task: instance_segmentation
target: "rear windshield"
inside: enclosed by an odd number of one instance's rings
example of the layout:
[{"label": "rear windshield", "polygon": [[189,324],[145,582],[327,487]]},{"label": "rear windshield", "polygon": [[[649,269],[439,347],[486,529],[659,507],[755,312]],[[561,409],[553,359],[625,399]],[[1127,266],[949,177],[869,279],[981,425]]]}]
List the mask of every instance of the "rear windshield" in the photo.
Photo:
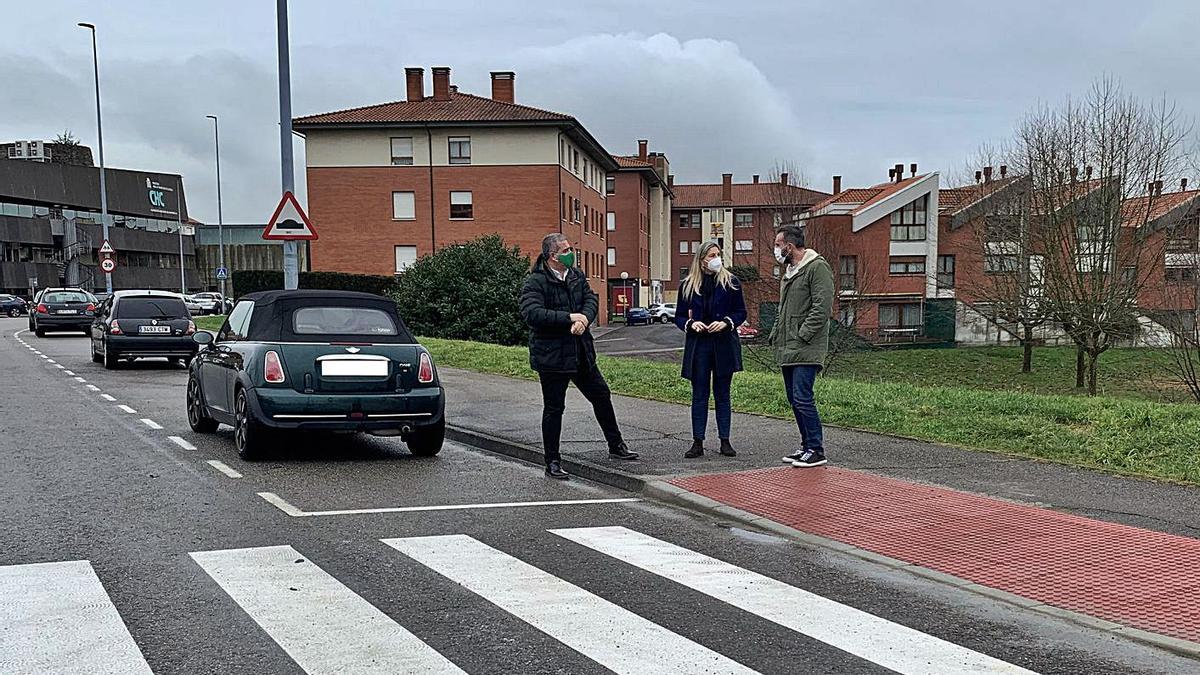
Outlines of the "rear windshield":
[{"label": "rear windshield", "polygon": [[382,310],[357,307],[303,307],[293,311],[293,330],[294,334],[393,336],[397,335],[397,327],[391,316]]},{"label": "rear windshield", "polygon": [[117,318],[136,318],[163,319],[186,318],[190,315],[185,303],[181,299],[164,297],[126,297],[119,300],[116,314]]},{"label": "rear windshield", "polygon": [[91,302],[91,298],[83,292],[61,291],[58,292],[50,292],[45,295],[41,302],[50,303],[86,303]]}]

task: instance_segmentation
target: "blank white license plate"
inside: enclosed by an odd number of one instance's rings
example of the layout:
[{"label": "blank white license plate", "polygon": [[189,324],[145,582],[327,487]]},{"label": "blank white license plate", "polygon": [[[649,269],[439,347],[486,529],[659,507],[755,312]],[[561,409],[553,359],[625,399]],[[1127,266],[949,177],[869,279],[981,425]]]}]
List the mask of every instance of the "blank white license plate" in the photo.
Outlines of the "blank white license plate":
[{"label": "blank white license plate", "polygon": [[139,326],[139,333],[146,334],[169,334],[172,330],[170,326]]},{"label": "blank white license plate", "polygon": [[388,362],[381,360],[327,360],[320,362],[321,376],[346,377],[385,377],[389,375]]},{"label": "blank white license plate", "polygon": [[64,310],[59,310],[55,313],[60,314],[77,314],[78,312],[77,310],[69,309],[62,309]]}]

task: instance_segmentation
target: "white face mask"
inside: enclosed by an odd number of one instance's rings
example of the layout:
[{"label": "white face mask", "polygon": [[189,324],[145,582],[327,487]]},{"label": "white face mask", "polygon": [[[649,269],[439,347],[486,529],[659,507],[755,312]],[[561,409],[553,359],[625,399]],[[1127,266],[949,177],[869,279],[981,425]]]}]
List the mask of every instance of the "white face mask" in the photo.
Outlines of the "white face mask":
[{"label": "white face mask", "polygon": [[709,270],[715,273],[720,271],[723,265],[722,259],[718,256],[707,261],[707,266]]},{"label": "white face mask", "polygon": [[774,255],[777,261],[781,264],[787,263],[787,258],[783,255],[782,248],[777,245],[774,249]]}]

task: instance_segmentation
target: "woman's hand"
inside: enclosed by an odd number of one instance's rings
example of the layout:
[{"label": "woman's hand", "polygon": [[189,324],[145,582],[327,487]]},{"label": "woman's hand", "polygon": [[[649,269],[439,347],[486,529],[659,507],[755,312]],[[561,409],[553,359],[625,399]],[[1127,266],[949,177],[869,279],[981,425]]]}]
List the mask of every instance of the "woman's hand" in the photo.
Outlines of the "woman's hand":
[{"label": "woman's hand", "polygon": [[716,333],[724,330],[728,328],[728,324],[724,321],[715,321],[707,326],[707,331],[709,332]]},{"label": "woman's hand", "polygon": [[707,332],[709,330],[709,326],[699,321],[692,321],[690,325],[693,331],[699,333]]}]

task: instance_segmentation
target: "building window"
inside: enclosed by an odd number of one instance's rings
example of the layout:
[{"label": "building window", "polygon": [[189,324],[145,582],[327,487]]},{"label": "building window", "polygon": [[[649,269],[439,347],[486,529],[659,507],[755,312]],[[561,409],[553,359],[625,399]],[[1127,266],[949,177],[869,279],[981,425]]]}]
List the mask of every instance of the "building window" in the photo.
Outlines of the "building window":
[{"label": "building window", "polygon": [[1189,283],[1197,280],[1197,272],[1196,267],[1188,266],[1186,267],[1167,267],[1165,270],[1165,280],[1170,283]]},{"label": "building window", "polygon": [[939,255],[937,261],[937,276],[936,283],[938,289],[951,289],[955,287],[955,255]]},{"label": "building window", "polygon": [[561,206],[560,210],[561,212],[561,219],[565,221],[568,219],[569,205],[569,199],[566,193],[562,193]]},{"label": "building window", "polygon": [[701,228],[701,216],[700,212],[679,213],[679,226],[682,228]]},{"label": "building window", "polygon": [[580,222],[581,212],[581,204],[580,200],[576,199],[572,199],[572,220],[577,223]]},{"label": "building window", "polygon": [[468,191],[452,191],[450,194],[450,219],[473,219],[473,209],[472,192]]},{"label": "building window", "polygon": [[684,241],[679,241],[679,254],[688,254],[688,242]]},{"label": "building window", "polygon": [[605,186],[606,194],[610,195],[615,194],[615,176],[607,176],[605,179]]},{"label": "building window", "polygon": [[413,165],[413,139],[410,137],[395,137],[390,139],[391,147],[391,165]]},{"label": "building window", "polygon": [[572,154],[573,160],[572,169],[574,174],[578,175],[580,171],[580,167],[579,156],[578,150],[572,148]]},{"label": "building window", "polygon": [[698,251],[701,244],[701,241],[692,241],[690,244],[690,251],[693,255]]},{"label": "building window", "polygon": [[926,219],[928,194],[913,201],[891,214],[891,241],[924,241],[926,237]]},{"label": "building window", "polygon": [[879,304],[879,324],[880,328],[897,329],[907,329],[920,328],[922,324],[922,308],[920,303],[907,303],[903,304]]},{"label": "building window", "polygon": [[1000,273],[1013,273],[1017,271],[1018,267],[1018,260],[1016,255],[1010,254],[1003,254],[999,255],[984,255],[984,272],[993,274]]},{"label": "building window", "polygon": [[679,269],[679,277],[681,281],[687,279],[689,275],[689,267],[684,267]]},{"label": "building window", "polygon": [[401,273],[407,270],[417,259],[416,246],[395,245],[394,247],[395,263],[395,273]]},{"label": "building window", "polygon": [[415,196],[413,192],[393,192],[393,220],[415,220]]},{"label": "building window", "polygon": [[775,278],[779,278],[781,275],[781,265],[774,265],[772,271],[772,276]]},{"label": "building window", "polygon": [[448,141],[449,151],[449,164],[471,164],[471,141],[470,137],[449,137]]},{"label": "building window", "polygon": [[854,325],[856,318],[856,311],[854,306],[847,306],[839,309],[837,321],[843,326],[848,328]]},{"label": "building window", "polygon": [[841,256],[839,262],[839,290],[846,291],[857,291],[857,256]]},{"label": "building window", "polygon": [[748,228],[753,226],[753,213],[735,213],[735,228]]},{"label": "building window", "polygon": [[607,264],[611,266],[612,265],[616,265],[616,255],[617,251],[616,248],[610,247],[607,250]]},{"label": "building window", "polygon": [[616,225],[615,212],[609,211],[606,215],[606,227],[607,231],[615,231]]},{"label": "building window", "polygon": [[894,275],[909,275],[924,274],[926,271],[926,261],[924,257],[897,256],[892,256],[889,260],[889,274]]},{"label": "building window", "polygon": [[744,253],[753,251],[753,240],[735,240],[735,251]]}]

